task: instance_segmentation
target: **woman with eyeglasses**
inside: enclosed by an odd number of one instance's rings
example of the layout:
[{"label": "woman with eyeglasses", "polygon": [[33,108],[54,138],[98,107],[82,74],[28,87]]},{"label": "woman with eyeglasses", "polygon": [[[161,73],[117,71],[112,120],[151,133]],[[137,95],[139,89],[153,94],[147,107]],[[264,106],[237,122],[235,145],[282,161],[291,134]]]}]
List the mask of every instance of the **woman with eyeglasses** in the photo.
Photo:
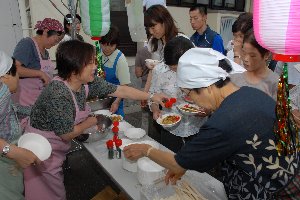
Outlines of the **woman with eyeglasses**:
[{"label": "woman with eyeglasses", "polygon": [[127,86],[118,86],[107,82],[103,79],[94,75],[97,68],[95,48],[90,44],[75,40],[71,40],[61,43],[58,47],[56,54],[56,63],[58,72],[58,76],[54,77],[38,98],[31,111],[30,120],[25,128],[25,132],[33,132],[42,135],[47,138],[51,145],[52,151],[50,158],[44,161],[39,165],[31,166],[24,171],[25,189],[25,195],[27,200],[57,200],[66,199],[63,178],[62,165],[70,146],[71,140],[82,134],[84,130],[97,125],[97,117],[93,116],[89,116],[91,109],[86,103],[87,97],[92,98],[98,97],[103,98],[109,96],[124,98],[129,98],[135,100],[152,100],[162,105],[162,101],[167,96],[159,94],[152,95]]},{"label": "woman with eyeglasses", "polygon": [[0,131],[0,178],[0,189],[1,199],[11,200],[16,199],[20,200],[24,199],[23,169],[34,163],[38,163],[41,161],[31,151],[18,147],[17,142],[22,133],[20,127],[17,114],[24,113],[30,113],[30,109],[18,107],[14,105],[11,98],[11,94],[15,92],[18,86],[18,82],[19,78],[15,64],[15,61],[4,53],[5,52],[0,51]]},{"label": "woman with eyeglasses", "polygon": [[218,163],[222,162],[222,179],[227,195],[227,199],[273,199],[276,193],[281,189],[286,186],[293,177],[298,168],[298,162],[299,158],[297,153],[285,156],[279,156],[275,144],[274,125],[276,121],[275,110],[276,102],[268,95],[258,89],[244,86],[240,88],[233,84],[230,80],[229,73],[243,72],[243,68],[235,63],[230,61],[220,53],[212,49],[204,48],[194,48],[187,51],[179,60],[177,71],[177,84],[197,105],[212,111],[211,117],[207,121],[200,129],[200,131],[175,154],[169,152],[156,149],[146,144],[133,144],[124,148],[124,154],[126,158],[133,160],[146,156],[159,164],[169,170],[164,180],[173,184],[185,174],[186,170],[195,170],[199,172],[205,172],[212,168]]},{"label": "woman with eyeglasses", "polygon": [[13,56],[16,60],[16,64],[20,78],[19,87],[16,93],[13,97],[15,102],[20,104],[24,106],[32,106],[40,94],[45,85],[48,85],[52,78],[55,67],[50,58],[48,50],[59,43],[63,36],[62,34],[64,31],[62,24],[57,20],[49,18],[45,18],[44,20],[37,22],[34,29],[36,29],[36,36],[32,37],[28,37],[20,40],[14,50]]}]

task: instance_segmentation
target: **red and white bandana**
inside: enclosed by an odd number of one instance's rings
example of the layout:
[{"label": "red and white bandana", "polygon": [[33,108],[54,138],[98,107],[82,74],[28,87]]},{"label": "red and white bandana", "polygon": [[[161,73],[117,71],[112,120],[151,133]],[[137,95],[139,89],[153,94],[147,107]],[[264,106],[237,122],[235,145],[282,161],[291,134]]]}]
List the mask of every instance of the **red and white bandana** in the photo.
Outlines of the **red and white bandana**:
[{"label": "red and white bandana", "polygon": [[37,24],[36,24],[34,29],[40,30],[44,30],[45,29],[57,31],[64,32],[64,29],[62,25],[58,20],[50,18],[46,18],[42,21],[37,21]]}]

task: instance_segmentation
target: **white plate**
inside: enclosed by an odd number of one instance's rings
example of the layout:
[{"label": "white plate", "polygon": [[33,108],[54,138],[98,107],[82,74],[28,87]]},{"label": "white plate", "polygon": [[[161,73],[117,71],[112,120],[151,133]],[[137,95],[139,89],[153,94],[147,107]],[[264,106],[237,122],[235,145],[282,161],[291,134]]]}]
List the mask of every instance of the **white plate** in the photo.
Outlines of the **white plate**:
[{"label": "white plate", "polygon": [[[156,120],[157,123],[164,127],[172,127],[179,123],[181,120],[181,116],[179,114],[173,113],[167,113],[169,114],[165,114],[160,117]],[[170,124],[162,124],[162,120],[167,117],[169,116],[176,116],[180,117],[179,120],[174,123]]]},{"label": "white plate", "polygon": [[146,131],[140,128],[131,128],[127,129],[125,132],[124,130],[124,135],[129,138],[132,139],[138,139],[143,137],[146,133]]},{"label": "white plate", "polygon": [[113,114],[108,110],[97,110],[99,111],[95,111],[94,114],[100,114],[108,116],[111,116]]},{"label": "white plate", "polygon": [[52,150],[51,146],[49,142],[46,138],[41,135],[34,133],[26,133],[20,137],[18,141],[18,147],[21,147],[27,149],[31,151],[42,161],[43,161],[49,158],[51,154]]},{"label": "white plate", "polygon": [[[194,104],[184,103],[177,106],[177,107],[180,111],[181,112],[186,115],[194,115],[198,114],[202,112],[200,107]],[[198,109],[198,111],[193,111],[189,112],[191,111],[186,111],[181,108],[184,108],[186,106],[190,106],[194,108]]]}]

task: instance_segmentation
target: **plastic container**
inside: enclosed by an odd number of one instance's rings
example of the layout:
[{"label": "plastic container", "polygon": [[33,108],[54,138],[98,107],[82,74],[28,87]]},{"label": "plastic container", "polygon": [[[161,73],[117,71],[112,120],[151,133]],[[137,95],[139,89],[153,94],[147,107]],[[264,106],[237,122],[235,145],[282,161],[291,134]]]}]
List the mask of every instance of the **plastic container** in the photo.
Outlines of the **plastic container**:
[{"label": "plastic container", "polygon": [[[209,175],[205,173],[198,173],[194,171],[187,171],[185,175],[181,179],[187,182],[194,188],[204,197],[207,199],[212,200],[225,200],[227,199],[226,192],[225,192],[223,184]],[[162,181],[152,185],[146,185],[142,186],[141,191],[141,200],[159,200],[168,198],[176,194],[176,193],[172,185],[166,185],[163,179],[162,180]]]},{"label": "plastic container", "polygon": [[146,157],[142,157],[144,158],[140,158],[137,163],[138,167],[137,178],[138,176],[138,181],[143,185],[150,185],[154,183],[157,180],[165,176],[164,172],[164,168]]}]

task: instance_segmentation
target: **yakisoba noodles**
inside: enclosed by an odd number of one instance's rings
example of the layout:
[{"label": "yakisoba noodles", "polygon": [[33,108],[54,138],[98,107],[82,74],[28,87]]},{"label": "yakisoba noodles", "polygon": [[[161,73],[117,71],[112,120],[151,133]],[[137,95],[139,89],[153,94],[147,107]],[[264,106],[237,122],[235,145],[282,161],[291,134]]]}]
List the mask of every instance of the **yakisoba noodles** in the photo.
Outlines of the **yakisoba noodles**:
[{"label": "yakisoba noodles", "polygon": [[164,118],[163,118],[161,123],[164,124],[172,124],[177,122],[180,118],[179,116],[174,115],[170,115],[168,116]]}]

